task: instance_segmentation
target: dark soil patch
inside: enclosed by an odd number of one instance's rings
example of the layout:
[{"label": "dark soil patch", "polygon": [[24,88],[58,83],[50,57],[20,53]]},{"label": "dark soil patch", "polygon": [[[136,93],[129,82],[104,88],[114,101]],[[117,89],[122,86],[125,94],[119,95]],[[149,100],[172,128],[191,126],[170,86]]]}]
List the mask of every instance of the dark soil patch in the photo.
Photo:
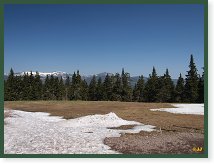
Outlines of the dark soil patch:
[{"label": "dark soil patch", "polygon": [[136,125],[121,125],[123,126],[115,127],[110,127],[107,129],[113,129],[122,130],[126,130],[134,128]]},{"label": "dark soil patch", "polygon": [[[125,154],[188,154],[203,153],[204,141],[204,135],[199,133],[173,132],[142,132],[138,134],[125,134],[120,137],[105,138],[104,143],[112,148],[112,149]],[[197,151],[195,150],[202,147],[202,151]]]}]

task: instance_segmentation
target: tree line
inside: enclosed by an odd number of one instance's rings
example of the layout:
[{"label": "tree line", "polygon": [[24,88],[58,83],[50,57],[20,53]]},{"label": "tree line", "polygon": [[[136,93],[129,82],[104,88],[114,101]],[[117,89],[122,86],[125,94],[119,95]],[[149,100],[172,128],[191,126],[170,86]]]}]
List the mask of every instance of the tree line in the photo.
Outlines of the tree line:
[{"label": "tree line", "polygon": [[104,80],[102,82],[101,76],[98,80],[94,74],[89,84],[85,80],[81,78],[79,71],[73,73],[71,80],[68,75],[65,81],[61,78],[55,77],[52,75],[46,77],[43,83],[38,72],[34,75],[31,73],[22,75],[24,76],[15,76],[12,67],[7,80],[4,81],[4,97],[5,101],[39,100],[74,100],[97,101],[121,101],[128,102],[132,101],[137,102],[175,102],[198,103],[204,103],[204,71],[201,77],[197,72],[197,70],[193,56],[191,54],[189,66],[185,79],[180,75],[176,84],[174,84],[167,68],[163,76],[158,76],[154,67],[147,81],[145,81],[143,76],[140,76],[134,87],[131,87],[130,80],[130,74],[123,69],[121,74],[117,73],[114,75],[107,74]]}]

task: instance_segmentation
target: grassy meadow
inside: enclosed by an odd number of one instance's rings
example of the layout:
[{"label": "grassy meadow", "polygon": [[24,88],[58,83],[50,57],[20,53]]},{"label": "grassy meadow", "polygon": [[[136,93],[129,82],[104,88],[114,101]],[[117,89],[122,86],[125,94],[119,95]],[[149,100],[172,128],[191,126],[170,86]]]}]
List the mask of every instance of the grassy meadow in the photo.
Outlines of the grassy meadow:
[{"label": "grassy meadow", "polygon": [[46,112],[53,116],[61,116],[66,119],[70,119],[88,115],[99,114],[106,114],[110,112],[114,112],[120,117],[127,120],[137,121],[144,124],[148,124],[153,125],[157,127],[157,129],[161,129],[178,131],[185,131],[190,130],[203,131],[204,127],[204,116],[200,115],[171,114],[173,113],[155,111],[151,111],[148,109],[163,108],[167,108],[174,107],[170,104],[166,103],[143,103],[133,102],[99,101],[6,101],[4,104],[5,108],[6,108],[31,112]]}]

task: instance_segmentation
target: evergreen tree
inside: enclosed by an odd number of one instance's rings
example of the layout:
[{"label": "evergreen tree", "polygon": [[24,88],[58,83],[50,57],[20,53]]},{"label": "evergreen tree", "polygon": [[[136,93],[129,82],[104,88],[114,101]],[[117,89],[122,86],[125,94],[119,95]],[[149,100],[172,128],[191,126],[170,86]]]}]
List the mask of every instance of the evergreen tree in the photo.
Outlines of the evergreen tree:
[{"label": "evergreen tree", "polygon": [[104,90],[103,95],[103,100],[110,101],[112,98],[112,93],[113,85],[112,78],[107,74],[103,83],[103,92]]},{"label": "evergreen tree", "polygon": [[112,100],[115,101],[121,101],[122,99],[121,95],[122,91],[122,85],[121,78],[119,72],[118,74],[117,72],[113,78],[113,85],[112,96]]},{"label": "evergreen tree", "polygon": [[60,81],[58,77],[55,77],[54,80],[54,87],[53,85],[54,89],[54,94],[55,100],[61,100],[61,95],[62,97],[60,89],[59,84]]},{"label": "evergreen tree", "polygon": [[76,73],[74,72],[72,76],[72,79],[71,84],[68,91],[68,96],[69,100],[74,100],[75,91],[76,87]]},{"label": "evergreen tree", "polygon": [[24,99],[22,98],[23,96],[23,84],[22,77],[20,76],[15,76],[14,79],[15,79],[15,83],[13,84],[16,84],[15,91],[15,95],[16,93],[15,97],[15,101],[19,101]]},{"label": "evergreen tree", "polygon": [[15,101],[17,96],[16,89],[16,85],[14,73],[13,69],[11,68],[7,81],[5,88],[6,95],[5,98],[7,101]]},{"label": "evergreen tree", "polygon": [[97,91],[96,93],[97,89],[97,85],[96,76],[94,75],[91,80],[91,81],[89,85],[89,92],[88,90],[89,94],[89,100],[94,101],[98,100],[97,99]]},{"label": "evergreen tree", "polygon": [[81,100],[87,101],[88,99],[88,85],[86,81],[84,80],[82,80],[81,83],[81,92],[80,90],[81,96]]},{"label": "evergreen tree", "polygon": [[50,77],[49,84],[50,88],[49,86],[50,96],[50,100],[56,100],[57,99],[56,94],[57,90],[56,92],[57,88],[57,82],[52,74]]},{"label": "evergreen tree", "polygon": [[142,76],[140,76],[137,82],[137,84],[135,84],[133,91],[133,101],[143,102],[141,101],[143,101],[143,97],[144,85],[144,77]]},{"label": "evergreen tree", "polygon": [[58,100],[62,100],[66,99],[65,96],[65,86],[63,80],[63,79],[61,76],[58,84]]},{"label": "evergreen tree", "polygon": [[24,73],[23,78],[23,92],[22,99],[25,100],[29,100],[29,77],[28,73],[26,73],[28,74]]},{"label": "evergreen tree", "polygon": [[183,102],[184,100],[184,78],[183,80],[181,73],[180,75],[177,82],[175,90],[175,101],[178,102]]},{"label": "evergreen tree", "polygon": [[96,91],[97,97],[98,102],[99,101],[103,100],[103,86],[101,77],[99,77],[97,84]]},{"label": "evergreen tree", "polygon": [[190,62],[189,66],[190,70],[188,71],[187,72],[186,78],[185,81],[186,81],[185,86],[185,100],[186,102],[195,103],[197,101],[198,97],[198,77],[197,70],[196,66],[194,62],[193,56],[192,54],[190,58]]},{"label": "evergreen tree", "polygon": [[143,99],[147,102],[157,102],[158,98],[157,95],[158,97],[159,87],[160,87],[159,84],[159,80],[154,66],[153,68],[152,75],[149,75],[148,81],[147,81],[145,85]]},{"label": "evergreen tree", "polygon": [[65,82],[65,99],[68,100],[69,100],[69,88],[71,87],[70,84],[71,86],[70,82],[70,78],[71,77],[67,76]]},{"label": "evergreen tree", "polygon": [[79,73],[79,70],[77,70],[76,83],[74,97],[75,100],[81,100],[82,99],[81,94],[82,96],[81,90],[82,92],[82,87],[81,89],[82,85],[82,82],[81,77]]},{"label": "evergreen tree", "polygon": [[82,96],[81,90],[82,92],[81,86],[82,88],[82,82],[81,77],[79,73],[79,70],[77,70],[77,75],[74,71],[74,74],[72,76],[72,80],[70,89],[69,94],[70,99],[73,100],[80,100],[82,99],[81,94]]},{"label": "evergreen tree", "polygon": [[31,71],[29,76],[28,79],[28,86],[27,84],[28,88],[28,99],[31,100],[35,100],[36,99],[35,96],[35,84],[34,77],[32,73],[32,71]]},{"label": "evergreen tree", "polygon": [[126,72],[126,74],[123,67],[121,76],[122,80],[122,91],[121,95],[122,97],[122,101],[132,101],[132,89],[130,83],[130,77],[129,73]]},{"label": "evergreen tree", "polygon": [[50,87],[51,89],[50,80],[50,79],[48,75],[47,74],[45,81],[43,91],[43,100],[51,100],[51,92]]},{"label": "evergreen tree", "polygon": [[137,84],[134,85],[134,86],[132,100],[135,102],[139,100],[139,98],[140,92],[137,87]]},{"label": "evergreen tree", "polygon": [[173,102],[174,100],[174,85],[170,75],[169,74],[168,69],[166,69],[166,73],[164,74],[165,75],[159,78],[159,83],[158,83],[160,88],[157,95],[157,101],[160,102]]},{"label": "evergreen tree", "polygon": [[68,76],[66,76],[65,85],[65,87],[69,87],[70,85],[70,77]]},{"label": "evergreen tree", "polygon": [[199,77],[198,88],[198,98],[197,102],[200,103],[204,103],[204,73],[203,71],[202,77]]},{"label": "evergreen tree", "polygon": [[34,81],[35,79],[35,84],[34,88],[35,92],[35,100],[41,100],[42,98],[42,82],[40,78],[40,76],[38,72],[36,72],[35,78]]}]

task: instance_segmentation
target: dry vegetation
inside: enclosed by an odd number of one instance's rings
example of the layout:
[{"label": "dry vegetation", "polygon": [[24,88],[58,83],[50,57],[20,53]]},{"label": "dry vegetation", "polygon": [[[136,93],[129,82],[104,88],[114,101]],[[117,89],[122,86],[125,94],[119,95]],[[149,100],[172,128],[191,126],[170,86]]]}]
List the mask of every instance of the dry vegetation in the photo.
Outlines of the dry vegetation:
[{"label": "dry vegetation", "polygon": [[[198,115],[194,115],[174,114],[166,112],[155,111],[154,112],[147,109],[166,108],[173,107],[169,104],[165,103],[148,103],[126,102],[108,102],[78,101],[35,101],[27,102],[17,101],[15,102],[5,102],[5,107],[10,108],[15,110],[19,110],[33,112],[45,112],[49,113],[54,116],[62,116],[66,119],[76,118],[77,117],[95,114],[106,114],[110,112],[114,112],[120,117],[127,120],[132,120],[140,122],[144,124],[155,125],[158,131],[150,133],[142,132],[138,134],[125,134],[118,138],[106,138],[104,142],[108,145],[113,149],[125,153],[185,153],[192,153],[192,146],[203,146],[204,120],[204,116]],[[160,145],[166,145],[167,140],[169,140],[168,146],[163,147]],[[133,127],[121,127],[122,129],[131,128]],[[153,137],[147,137],[151,135]]]}]

